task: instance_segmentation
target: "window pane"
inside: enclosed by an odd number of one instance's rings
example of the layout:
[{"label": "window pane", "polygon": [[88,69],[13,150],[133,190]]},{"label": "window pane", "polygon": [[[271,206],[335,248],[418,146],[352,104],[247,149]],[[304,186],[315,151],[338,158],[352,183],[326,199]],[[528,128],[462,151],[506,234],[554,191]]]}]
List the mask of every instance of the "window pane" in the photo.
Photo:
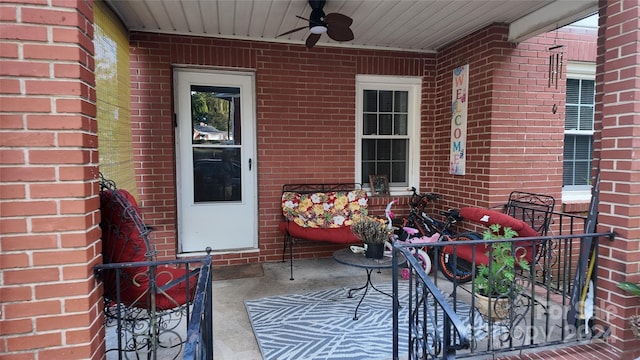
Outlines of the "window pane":
[{"label": "window pane", "polygon": [[567,104],[566,106],[565,123],[565,130],[577,130],[578,128],[578,115],[579,111],[577,106]]},{"label": "window pane", "polygon": [[371,161],[376,160],[376,140],[366,139],[365,138],[362,142],[362,160],[365,161]]},{"label": "window pane", "polygon": [[575,162],[574,185],[590,185],[590,168],[591,170],[590,162],[585,161]]},{"label": "window pane", "polygon": [[363,109],[364,112],[376,112],[378,111],[377,106],[377,91],[373,90],[364,90]]},{"label": "window pane", "polygon": [[589,185],[590,181],[590,176],[592,156],[592,135],[565,135],[564,150],[563,175],[563,186]]},{"label": "window pane", "polygon": [[373,113],[375,114],[364,114],[364,122],[363,127],[364,125],[363,134],[366,135],[373,135],[377,134],[377,122],[378,124],[377,114]]},{"label": "window pane", "polygon": [[396,112],[405,112],[405,114],[408,110],[408,92],[406,91],[396,91],[394,95],[395,95],[394,110]]},{"label": "window pane", "polygon": [[379,111],[382,112],[392,112],[393,108],[392,106],[393,104],[393,92],[391,91],[379,91]]},{"label": "window pane", "polygon": [[373,162],[363,162],[362,165],[362,176],[361,183],[364,184],[368,184],[369,182],[369,175],[373,175],[376,174],[375,169],[375,163]]},{"label": "window pane", "polygon": [[395,114],[394,117],[394,135],[407,135],[407,115],[405,114]]},{"label": "window pane", "polygon": [[390,182],[395,183],[397,183],[407,185],[406,174],[407,174],[406,169],[406,164],[403,162],[393,162],[392,165],[392,169],[390,178]]},{"label": "window pane", "polygon": [[566,92],[566,103],[569,104],[578,104],[579,102],[579,94],[580,94],[579,90],[580,80],[574,79],[567,79]]},{"label": "window pane", "polygon": [[580,108],[580,121],[579,130],[593,130],[593,128],[594,108],[591,106],[584,106]]},{"label": "window pane", "polygon": [[580,103],[583,104],[594,104],[594,96],[595,88],[594,90],[595,82],[592,80],[581,80],[581,90]]},{"label": "window pane", "polygon": [[376,168],[376,173],[379,174],[385,174],[388,176],[390,176],[390,167],[391,167],[389,162],[378,162]]},{"label": "window pane", "polygon": [[575,136],[575,152],[574,159],[579,160],[586,160],[590,159],[591,155],[591,140],[592,142],[591,136]]},{"label": "window pane", "polygon": [[382,140],[378,140],[377,143],[377,159],[380,160],[391,160],[391,140],[387,140],[386,139]]},{"label": "window pane", "polygon": [[392,119],[392,115],[390,114],[380,114],[379,117],[379,135],[391,135],[393,126]]},{"label": "window pane", "polygon": [[403,160],[407,160],[408,142],[408,140],[394,140],[392,144],[392,158],[394,161]]}]

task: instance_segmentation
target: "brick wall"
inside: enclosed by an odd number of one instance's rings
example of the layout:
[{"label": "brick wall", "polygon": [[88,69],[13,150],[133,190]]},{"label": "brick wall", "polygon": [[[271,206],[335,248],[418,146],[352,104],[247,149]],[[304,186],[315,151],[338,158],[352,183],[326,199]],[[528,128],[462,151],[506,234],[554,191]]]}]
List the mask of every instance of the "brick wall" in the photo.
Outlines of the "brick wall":
[{"label": "brick wall", "polygon": [[[564,30],[538,37],[518,45],[506,43],[506,26],[492,26],[454,44],[437,55],[366,50],[315,48],[311,51],[302,46],[142,33],[133,33],[131,38],[132,106],[136,170],[144,219],[155,227],[153,238],[162,257],[175,257],[176,217],[171,79],[173,64],[256,70],[259,174],[259,235],[260,253],[257,258],[227,255],[215,258],[216,264],[258,261],[275,261],[281,259],[281,236],[275,225],[280,218],[279,199],[282,184],[288,182],[353,181],[354,166],[355,74],[423,76],[420,188],[424,191],[436,191],[446,196],[436,209],[464,206],[495,206],[505,202],[509,192],[515,189],[547,193],[560,198],[562,179],[562,154],[564,111],[564,88],[547,88],[548,47],[560,42],[567,44],[566,60],[595,61],[595,34],[579,30]],[[471,68],[468,161],[467,175],[463,177],[448,175],[451,74],[453,68],[468,62]],[[326,256],[334,246],[319,252],[318,244],[300,243],[295,256]],[[382,214],[385,202],[379,198],[372,206],[373,214]],[[558,104],[559,110],[555,115],[551,113],[552,104]]]},{"label": "brick wall", "polygon": [[47,0],[13,3],[4,1],[0,6],[0,176],[0,350],[3,359],[46,359],[99,358],[104,335],[100,313],[101,291],[95,284],[91,267],[100,261],[98,200],[95,179],[97,166],[93,48],[92,2],[58,2],[52,7]]},{"label": "brick wall", "polygon": [[616,232],[615,242],[604,242],[599,254],[598,289],[596,296],[598,300],[600,325],[610,327],[612,335],[610,342],[615,347],[623,351],[622,359],[640,358],[640,338],[634,337],[628,323],[628,318],[633,315],[640,315],[640,299],[618,289],[617,284],[622,281],[640,283],[640,163],[639,159],[640,149],[640,98],[638,63],[640,51],[640,4],[633,2],[600,0],[600,28],[598,40],[598,64],[596,84],[596,129],[598,133],[595,146],[602,170],[601,177],[599,215],[599,230]]},{"label": "brick wall", "polygon": [[[320,182],[353,181],[354,172],[355,74],[368,74],[421,76],[432,55],[426,54],[337,49],[318,47],[311,51],[302,46],[138,33],[133,33],[131,42],[132,90],[132,119],[134,129],[135,149],[142,212],[146,221],[156,228],[152,235],[158,247],[160,257],[171,257],[175,255],[176,218],[171,78],[172,64],[224,67],[256,70],[257,100],[257,139],[259,202],[260,254],[253,257],[231,254],[214,258],[216,264],[256,261],[276,261],[282,259],[282,235],[275,226],[281,217],[280,202],[282,184],[289,182]],[[335,246],[301,243],[295,256],[327,256]],[[385,204],[371,206],[373,211],[381,215]]]}]

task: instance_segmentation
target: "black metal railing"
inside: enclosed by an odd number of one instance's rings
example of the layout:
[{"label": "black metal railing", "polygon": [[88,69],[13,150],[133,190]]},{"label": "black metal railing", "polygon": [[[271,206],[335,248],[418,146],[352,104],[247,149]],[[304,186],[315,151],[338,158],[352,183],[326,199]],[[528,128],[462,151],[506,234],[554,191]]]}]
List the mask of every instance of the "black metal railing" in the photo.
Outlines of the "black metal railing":
[{"label": "black metal railing", "polygon": [[[393,254],[393,359],[399,359],[399,310],[401,306],[407,307],[409,319],[408,331],[409,335],[407,347],[409,355],[408,359],[421,359],[434,358],[441,354],[446,358],[455,358],[456,350],[470,347],[469,335],[459,317],[452,306],[422,268],[416,258],[412,256],[408,248],[395,243]],[[399,256],[407,259],[407,264],[411,270],[409,279],[410,283],[409,289],[408,304],[400,304],[399,300],[398,281],[399,276],[398,261]]]},{"label": "black metal railing", "polygon": [[186,352],[185,335],[195,320],[198,324],[199,336],[211,345],[198,352],[200,358],[212,358],[211,285],[211,254],[205,257],[200,258],[101,264],[95,266],[96,277],[104,282],[105,293],[104,299],[106,359],[115,359],[143,358],[152,359],[179,359]]},{"label": "black metal railing", "polygon": [[193,306],[192,313],[187,330],[187,338],[183,354],[183,360],[200,359],[204,359],[208,360],[213,359],[213,327],[212,282],[211,257],[209,254],[203,264],[198,281]]},{"label": "black metal railing", "polygon": [[[580,290],[580,302],[571,299],[580,246],[584,241],[590,241],[597,251],[601,239],[613,240],[613,233],[601,233],[581,234],[585,217],[553,212],[553,220],[549,227],[548,236],[507,239],[456,241],[445,241],[423,245],[394,243],[394,256],[409,257],[407,263],[410,287],[414,293],[409,299],[410,303],[394,305],[394,359],[398,359],[399,354],[408,353],[408,359],[427,359],[478,356],[568,343],[603,336],[607,330],[594,326],[598,310],[594,295],[597,288],[596,275],[588,287]],[[476,279],[484,250],[488,262],[493,260],[492,244],[507,243],[510,254],[529,254],[530,266],[518,269],[514,280],[505,292],[489,302],[487,313],[483,314],[477,309],[482,308],[476,287]],[[411,247],[423,246],[433,260],[432,273],[428,276],[411,254]],[[396,318],[403,307],[409,310],[409,329],[398,329]],[[466,272],[471,274],[466,282],[443,276],[442,266],[449,266],[448,275]],[[397,344],[399,331],[409,331],[407,344]],[[579,315],[574,323],[570,323],[568,315],[573,308]],[[397,289],[399,268],[394,266],[394,293]],[[592,271],[597,271],[597,257],[593,257],[594,265]]]}]

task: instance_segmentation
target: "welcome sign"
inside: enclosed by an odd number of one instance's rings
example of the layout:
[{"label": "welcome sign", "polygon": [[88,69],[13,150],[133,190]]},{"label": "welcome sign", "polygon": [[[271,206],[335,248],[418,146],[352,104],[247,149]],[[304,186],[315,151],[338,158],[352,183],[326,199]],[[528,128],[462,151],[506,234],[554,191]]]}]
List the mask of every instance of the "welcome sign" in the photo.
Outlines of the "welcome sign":
[{"label": "welcome sign", "polygon": [[459,175],[465,175],[467,120],[468,79],[469,65],[467,64],[456,68],[453,72],[452,101],[451,134],[450,161],[450,174]]}]

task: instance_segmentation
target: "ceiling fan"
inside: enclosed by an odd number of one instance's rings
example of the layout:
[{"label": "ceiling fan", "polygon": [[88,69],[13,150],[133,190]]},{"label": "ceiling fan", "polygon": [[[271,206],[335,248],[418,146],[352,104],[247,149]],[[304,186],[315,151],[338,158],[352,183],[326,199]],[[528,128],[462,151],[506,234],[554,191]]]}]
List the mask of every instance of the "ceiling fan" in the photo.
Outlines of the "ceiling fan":
[{"label": "ceiling fan", "polygon": [[309,4],[312,9],[309,19],[299,16],[295,16],[301,19],[309,21],[309,25],[290,30],[277,36],[278,37],[293,33],[308,27],[310,33],[305,42],[307,48],[312,48],[318,41],[322,34],[326,32],[329,37],[334,40],[340,42],[354,40],[354,35],[349,26],[354,22],[351,18],[343,14],[337,13],[330,13],[325,15],[323,10],[326,0],[308,0]]}]

